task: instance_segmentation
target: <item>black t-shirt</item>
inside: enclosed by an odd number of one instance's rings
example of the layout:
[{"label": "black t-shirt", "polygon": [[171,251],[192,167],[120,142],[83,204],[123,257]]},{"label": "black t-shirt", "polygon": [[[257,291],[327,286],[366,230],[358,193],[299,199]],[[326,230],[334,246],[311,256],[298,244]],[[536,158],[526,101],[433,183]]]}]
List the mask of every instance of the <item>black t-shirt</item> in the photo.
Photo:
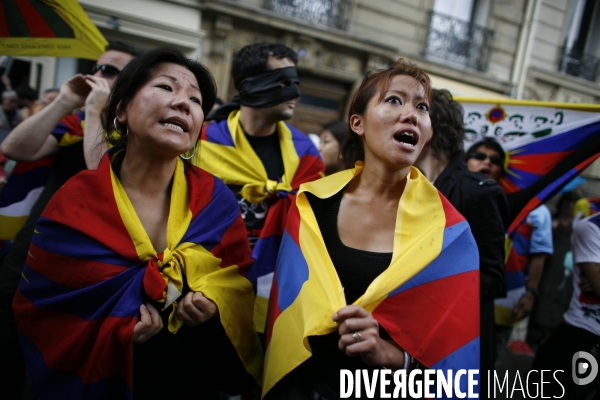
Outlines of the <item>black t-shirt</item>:
[{"label": "black t-shirt", "polygon": [[284,173],[284,167],[279,138],[277,131],[267,136],[251,136],[244,132],[245,135],[249,143],[263,164],[267,173],[268,178],[272,180],[281,179]]},{"label": "black t-shirt", "polygon": [[[276,131],[272,134],[264,137],[251,136],[245,133],[246,138],[261,161],[265,169],[270,180],[281,180],[284,173],[284,169],[283,158],[277,132]],[[258,203],[250,203],[239,194],[243,186],[235,185],[228,185],[235,195],[238,201],[246,228],[251,247],[253,248],[257,241],[264,226],[266,217],[269,209],[275,199],[268,198]]]}]

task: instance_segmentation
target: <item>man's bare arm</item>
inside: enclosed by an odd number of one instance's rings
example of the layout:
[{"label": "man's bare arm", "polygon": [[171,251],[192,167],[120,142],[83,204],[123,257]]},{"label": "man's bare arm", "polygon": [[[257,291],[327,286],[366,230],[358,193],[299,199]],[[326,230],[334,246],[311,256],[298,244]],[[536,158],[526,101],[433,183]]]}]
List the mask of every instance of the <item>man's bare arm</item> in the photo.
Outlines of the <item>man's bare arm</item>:
[{"label": "man's bare arm", "polygon": [[544,254],[535,254],[530,256],[530,260],[529,264],[528,271],[527,287],[537,290],[539,286],[543,272],[546,255]]},{"label": "man's bare arm", "polygon": [[104,137],[104,130],[101,123],[101,116],[110,92],[110,87],[107,81],[103,77],[87,76],[86,81],[92,89],[85,102],[85,107],[86,119],[83,138],[84,154],[86,165],[88,169],[96,169],[102,156],[108,148],[107,142]]},{"label": "man's bare arm", "polygon": [[[544,267],[545,258],[545,254],[534,254],[530,256],[530,260],[528,268],[528,274],[527,287],[537,291],[540,283]],[[519,320],[530,314],[533,308],[535,297],[531,292],[527,291],[519,300],[514,310]]]},{"label": "man's bare arm", "polygon": [[0,146],[0,150],[6,157],[18,161],[34,161],[58,152],[58,142],[50,135],[53,129],[71,110],[83,106],[86,97],[90,90],[82,75],[78,74],[62,85],[58,97],[50,104],[38,113],[25,120],[9,133]]}]

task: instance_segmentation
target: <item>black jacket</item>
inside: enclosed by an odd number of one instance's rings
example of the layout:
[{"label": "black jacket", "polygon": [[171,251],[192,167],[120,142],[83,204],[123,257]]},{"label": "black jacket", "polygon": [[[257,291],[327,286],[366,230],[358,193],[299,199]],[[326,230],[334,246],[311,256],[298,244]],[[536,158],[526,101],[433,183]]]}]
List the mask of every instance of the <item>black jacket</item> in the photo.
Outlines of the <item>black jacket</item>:
[{"label": "black jacket", "polygon": [[465,218],[470,226],[479,250],[480,260],[480,302],[484,303],[498,297],[505,297],[506,293],[505,276],[505,232],[509,222],[508,205],[505,193],[495,181],[482,174],[469,171],[463,154],[459,153],[453,157],[448,165],[433,184],[453,205]]}]

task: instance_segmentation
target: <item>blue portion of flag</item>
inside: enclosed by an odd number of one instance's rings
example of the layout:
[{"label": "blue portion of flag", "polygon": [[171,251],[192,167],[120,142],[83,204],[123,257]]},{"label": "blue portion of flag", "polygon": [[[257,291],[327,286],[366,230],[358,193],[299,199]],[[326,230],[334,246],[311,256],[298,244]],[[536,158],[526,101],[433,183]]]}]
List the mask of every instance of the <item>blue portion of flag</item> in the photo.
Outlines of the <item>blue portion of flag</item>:
[{"label": "blue portion of flag", "polygon": [[278,263],[279,267],[275,276],[278,288],[286,288],[279,292],[278,303],[279,308],[282,312],[295,301],[304,283],[308,280],[309,274],[308,266],[302,252],[286,229],[283,236],[280,250],[280,254],[285,254],[286,263]]},{"label": "blue portion of flag", "polygon": [[[405,283],[388,295],[389,298],[405,291],[426,283],[471,270],[476,270],[478,263],[478,254],[466,251],[470,248],[472,238],[469,226],[465,220],[454,225],[445,228],[441,255],[431,262],[428,267],[422,270]],[[465,269],[464,265],[470,265],[470,269]]]}]

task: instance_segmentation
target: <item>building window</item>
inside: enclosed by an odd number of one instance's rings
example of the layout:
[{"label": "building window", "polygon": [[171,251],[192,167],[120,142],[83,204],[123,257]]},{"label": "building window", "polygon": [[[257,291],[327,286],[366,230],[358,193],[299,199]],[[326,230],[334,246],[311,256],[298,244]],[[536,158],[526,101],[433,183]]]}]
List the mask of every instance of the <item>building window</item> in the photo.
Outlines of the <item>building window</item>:
[{"label": "building window", "polygon": [[310,22],[338,29],[345,30],[350,12],[351,0],[265,0],[264,7],[265,8],[280,14]]},{"label": "building window", "polygon": [[600,13],[598,5],[594,0],[574,0],[572,4],[569,17],[569,21],[566,32],[564,44],[561,50],[561,56],[559,66],[559,71],[570,75],[591,81],[598,81],[598,75],[600,67],[600,44],[597,38],[600,33]]},{"label": "building window", "polygon": [[425,51],[425,55],[484,72],[487,70],[491,51],[494,31],[479,25],[485,23],[489,9],[489,1],[461,0],[454,2],[441,1],[437,0],[430,14],[430,20],[428,36]]}]

